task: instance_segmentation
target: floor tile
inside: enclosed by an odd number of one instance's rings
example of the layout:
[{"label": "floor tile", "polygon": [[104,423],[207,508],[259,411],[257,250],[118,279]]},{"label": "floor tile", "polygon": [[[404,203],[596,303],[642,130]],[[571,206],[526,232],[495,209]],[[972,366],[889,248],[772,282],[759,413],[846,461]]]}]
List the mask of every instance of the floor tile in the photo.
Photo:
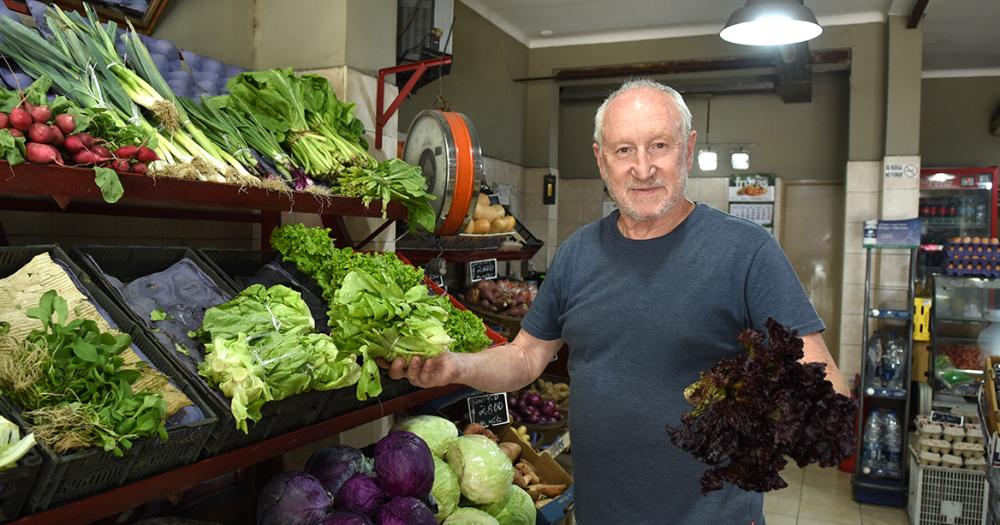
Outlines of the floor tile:
[{"label": "floor tile", "polygon": [[765,512],[765,517],[766,525],[797,525],[797,519],[795,516],[791,516],[780,514],[774,514]]},{"label": "floor tile", "polygon": [[842,490],[835,488],[820,488],[804,484],[799,509],[799,523],[835,523],[847,525],[861,525],[861,520],[860,506],[852,500],[850,490]]},{"label": "floor tile", "polygon": [[794,495],[789,494],[783,495],[776,493],[765,495],[764,502],[764,510],[766,514],[779,514],[794,517],[798,515],[800,499],[798,494]]},{"label": "floor tile", "polygon": [[862,525],[908,525],[909,521],[906,511],[903,509],[880,506],[866,505],[861,505]]},{"label": "floor tile", "polygon": [[836,488],[842,490],[851,490],[851,474],[843,472],[834,468],[827,468],[820,470],[804,470],[803,484],[809,486],[832,488]]},{"label": "floor tile", "polygon": [[857,525],[863,525],[858,517],[857,521],[843,520],[839,519],[836,521],[830,521],[825,519],[809,517],[804,517],[800,515],[797,522],[798,525],[844,525],[848,524]]}]

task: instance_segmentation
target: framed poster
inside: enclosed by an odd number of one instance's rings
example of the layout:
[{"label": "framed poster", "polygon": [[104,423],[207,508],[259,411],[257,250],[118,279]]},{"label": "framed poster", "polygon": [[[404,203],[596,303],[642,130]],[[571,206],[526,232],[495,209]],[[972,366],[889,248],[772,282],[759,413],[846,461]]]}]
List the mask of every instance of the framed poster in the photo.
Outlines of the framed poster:
[{"label": "framed poster", "polygon": [[729,179],[728,197],[730,202],[773,202],[775,199],[775,176],[772,174],[753,174],[751,175],[731,175]]}]

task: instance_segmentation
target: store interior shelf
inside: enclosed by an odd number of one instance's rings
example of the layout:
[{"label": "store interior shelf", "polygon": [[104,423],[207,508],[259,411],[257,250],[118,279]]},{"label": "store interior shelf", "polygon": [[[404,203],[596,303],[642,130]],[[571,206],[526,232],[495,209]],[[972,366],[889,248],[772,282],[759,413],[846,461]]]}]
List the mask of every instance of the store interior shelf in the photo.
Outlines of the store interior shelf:
[{"label": "store interior shelf", "polygon": [[865,392],[866,397],[872,398],[896,400],[903,400],[907,398],[908,394],[905,389],[891,388],[880,388],[868,387]]},{"label": "store interior shelf", "polygon": [[869,311],[869,315],[871,318],[892,319],[909,320],[912,316],[911,312],[907,310],[881,309],[876,308]]},{"label": "store interior shelf", "polygon": [[439,256],[451,262],[466,263],[473,261],[488,259],[496,259],[500,261],[509,261],[530,259],[537,253],[538,248],[528,248],[514,251],[506,250],[457,250],[451,251],[419,250],[397,248],[396,253],[403,255],[415,264],[423,264]]},{"label": "store interior shelf", "polygon": [[419,390],[393,399],[333,418],[226,453],[199,461],[180,468],[124,485],[114,489],[10,522],[9,525],[26,525],[87,523],[120,513],[130,508],[182,491],[199,483],[238,469],[253,465],[390,414],[421,405],[463,389],[459,384],[445,387]]},{"label": "store interior shelf", "polygon": [[[282,193],[261,188],[240,187],[235,185],[132,174],[119,174],[124,191],[120,204],[166,206],[175,205],[229,209],[295,212],[372,217],[381,217],[381,201],[376,201],[365,207],[359,199],[337,196],[323,196],[308,192],[292,192]],[[0,160],[0,195],[27,198],[53,198],[61,208],[78,199],[90,202],[103,203],[100,191],[94,181],[94,172],[90,169],[65,167],[28,163],[12,166]],[[405,209],[397,203],[390,203],[387,210],[387,219],[405,218]],[[112,213],[118,204],[108,205],[108,211]]]}]

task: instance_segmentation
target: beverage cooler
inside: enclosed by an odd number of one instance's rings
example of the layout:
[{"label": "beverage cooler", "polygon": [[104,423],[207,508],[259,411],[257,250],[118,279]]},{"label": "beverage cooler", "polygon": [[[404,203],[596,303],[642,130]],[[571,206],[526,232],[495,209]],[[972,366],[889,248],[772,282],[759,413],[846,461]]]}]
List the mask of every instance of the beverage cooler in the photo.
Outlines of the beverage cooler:
[{"label": "beverage cooler", "polygon": [[938,249],[950,239],[957,237],[969,237],[992,238],[998,236],[997,211],[998,167],[992,166],[977,168],[922,168],[920,176],[919,216],[922,224],[921,242],[931,251],[923,251],[920,265],[923,276],[940,272],[944,263],[944,254]]}]

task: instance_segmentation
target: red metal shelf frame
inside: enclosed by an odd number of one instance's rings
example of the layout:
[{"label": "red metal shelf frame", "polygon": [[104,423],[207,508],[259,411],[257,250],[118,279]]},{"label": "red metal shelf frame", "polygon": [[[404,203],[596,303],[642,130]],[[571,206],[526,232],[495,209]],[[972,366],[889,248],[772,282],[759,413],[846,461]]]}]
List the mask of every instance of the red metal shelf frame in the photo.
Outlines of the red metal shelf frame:
[{"label": "red metal shelf frame", "polygon": [[7,525],[61,525],[73,523],[84,524],[108,517],[148,502],[160,499],[165,495],[182,491],[202,482],[235,470],[253,465],[390,414],[418,406],[465,388],[459,385],[420,390],[285,434],[132,483],[52,509],[12,521]]}]

